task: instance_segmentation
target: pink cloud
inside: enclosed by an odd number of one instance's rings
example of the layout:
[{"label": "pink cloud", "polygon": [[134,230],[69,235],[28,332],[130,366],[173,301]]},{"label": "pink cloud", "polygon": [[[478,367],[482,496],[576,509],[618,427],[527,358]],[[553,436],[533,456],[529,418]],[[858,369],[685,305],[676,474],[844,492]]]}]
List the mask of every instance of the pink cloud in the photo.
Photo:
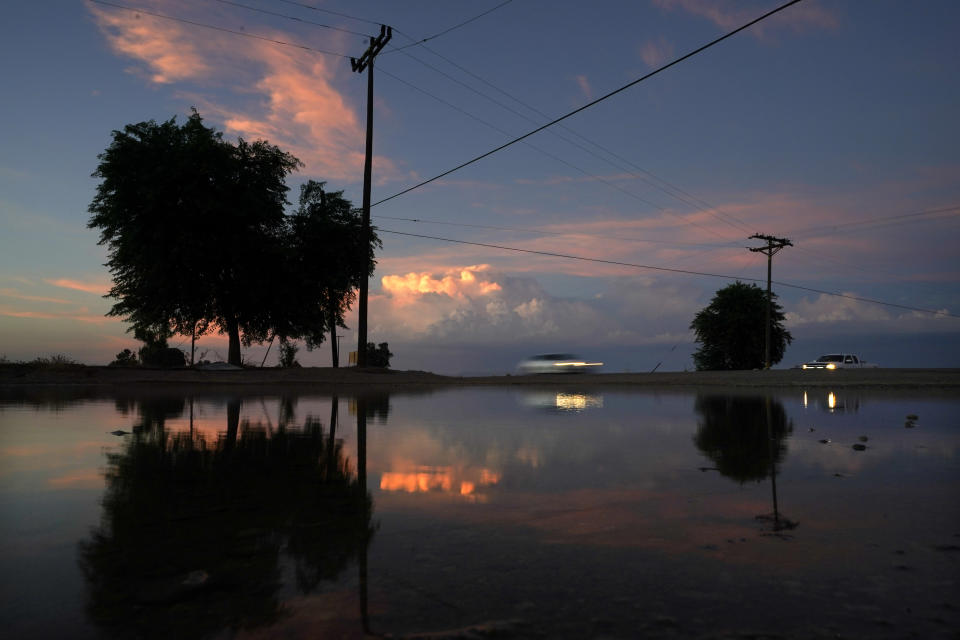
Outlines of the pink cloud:
[{"label": "pink cloud", "polygon": [[[149,81],[159,84],[183,83],[180,93],[196,104],[203,114],[220,119],[227,133],[248,139],[265,139],[302,159],[309,174],[340,181],[358,181],[362,175],[364,128],[356,110],[332,84],[338,70],[346,71],[346,62],[325,57],[321,54],[277,45],[266,41],[209,31],[140,14],[92,7],[93,13],[114,51],[145,64],[150,71]],[[374,160],[378,181],[398,178],[397,169],[389,158],[378,156]],[[207,91],[212,84],[225,87],[242,98],[227,104]],[[292,41],[290,34],[265,31],[256,35],[283,41]],[[198,11],[195,4],[181,4],[178,16]],[[330,48],[335,49],[341,36],[329,34]],[[209,22],[209,16],[197,21]]]},{"label": "pink cloud", "polygon": [[593,91],[588,79],[586,76],[581,74],[576,76],[576,80],[579,87],[584,96],[588,99],[593,99]]},{"label": "pink cloud", "polygon": [[110,285],[102,282],[86,282],[65,278],[57,279],[44,279],[46,283],[59,287],[99,295],[106,295],[110,289]]},{"label": "pink cloud", "polygon": [[183,80],[200,78],[209,74],[211,70],[197,44],[204,41],[191,38],[184,34],[187,26],[145,14],[112,9],[88,3],[88,7],[113,49],[119,53],[146,63],[149,70],[148,76],[151,82],[165,84]]},{"label": "pink cloud", "polygon": [[657,68],[661,66],[672,58],[674,54],[674,47],[665,38],[661,37],[656,40],[650,40],[644,43],[640,49],[640,56],[642,61],[650,68]]},{"label": "pink cloud", "polygon": [[35,311],[0,308],[0,316],[28,319],[53,320],[63,320],[80,322],[98,325],[120,323],[119,319],[102,315],[98,315],[86,313],[86,309],[75,312],[52,313]]}]

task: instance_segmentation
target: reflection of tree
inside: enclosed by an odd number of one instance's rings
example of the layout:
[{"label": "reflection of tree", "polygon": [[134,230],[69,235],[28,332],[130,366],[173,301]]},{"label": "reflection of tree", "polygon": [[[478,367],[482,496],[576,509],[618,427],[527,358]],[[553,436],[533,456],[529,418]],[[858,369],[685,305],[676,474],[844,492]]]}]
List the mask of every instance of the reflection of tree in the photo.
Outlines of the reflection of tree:
[{"label": "reflection of tree", "polygon": [[702,416],[693,442],[709,458],[714,462],[720,473],[741,483],[749,481],[760,481],[768,477],[775,464],[782,461],[786,453],[785,439],[793,431],[792,421],[788,420],[782,402],[770,399],[770,424],[768,429],[765,399],[761,397],[723,396],[710,396],[700,395],[695,402],[695,410]]},{"label": "reflection of tree", "polygon": [[297,588],[308,593],[323,580],[336,578],[361,553],[370,536],[371,503],[338,443],[328,440],[320,422],[308,420],[301,429],[268,428],[239,421],[239,402],[228,403],[228,429],[215,443],[184,433],[166,434],[162,429],[136,430],[121,452],[108,454],[102,526],[80,545],[80,563],[88,585],[88,613],[96,623],[119,636],[153,637],[204,636],[270,624],[283,615],[278,595],[283,557],[294,567]]}]

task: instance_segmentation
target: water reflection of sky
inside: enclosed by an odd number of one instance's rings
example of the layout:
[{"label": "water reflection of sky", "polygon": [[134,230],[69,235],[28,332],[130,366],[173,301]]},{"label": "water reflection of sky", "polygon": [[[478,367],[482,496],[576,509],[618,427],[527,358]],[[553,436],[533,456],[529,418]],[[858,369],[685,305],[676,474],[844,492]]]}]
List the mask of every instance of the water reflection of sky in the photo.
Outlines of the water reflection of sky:
[{"label": "water reflection of sky", "polygon": [[[958,400],[947,397],[837,390],[777,392],[770,403],[748,393],[541,391],[529,395],[498,389],[469,389],[338,401],[333,437],[340,442],[348,474],[358,472],[357,411],[366,410],[366,489],[372,497],[375,532],[368,550],[369,600],[381,631],[411,632],[519,618],[563,636],[641,628],[663,618],[689,636],[728,619],[720,610],[738,603],[730,588],[758,596],[757,621],[774,611],[797,624],[809,624],[769,592],[811,608],[830,602],[837,612],[826,616],[835,628],[854,628],[858,611],[886,619],[891,630],[938,634],[937,619],[957,622],[956,614],[938,604],[958,596],[955,565],[960,532]],[[191,434],[220,457],[233,419],[233,446],[250,451],[309,424],[319,428],[321,452],[334,422],[330,397],[243,397],[89,399],[66,403],[10,403],[0,406],[0,487],[3,619],[24,635],[38,635],[66,621],[96,636],[85,610],[88,595],[77,567],[77,544],[103,523],[104,474],[111,454],[130,461],[133,433]],[[296,636],[326,631],[357,635],[356,577],[340,570],[309,591],[281,587],[284,616],[257,624]],[[770,470],[775,470],[778,513],[799,527],[777,531],[758,517],[774,511]],[[589,617],[575,612],[582,599],[593,612]],[[315,554],[300,543],[299,561]],[[693,604],[706,613],[686,619]],[[56,602],[60,618],[44,614]],[[610,628],[590,628],[601,617]],[[256,531],[257,518],[242,526]],[[590,594],[580,593],[589,577]]]}]

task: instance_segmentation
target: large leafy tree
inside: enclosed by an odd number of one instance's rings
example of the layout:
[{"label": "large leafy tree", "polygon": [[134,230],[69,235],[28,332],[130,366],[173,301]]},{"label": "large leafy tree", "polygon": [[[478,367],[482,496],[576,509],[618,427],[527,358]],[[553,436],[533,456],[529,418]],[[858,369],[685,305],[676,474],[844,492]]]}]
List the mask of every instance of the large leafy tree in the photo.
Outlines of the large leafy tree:
[{"label": "large leafy tree", "polygon": [[[693,355],[697,370],[737,370],[763,368],[765,353],[765,316],[767,303],[766,292],[755,285],[738,282],[717,291],[709,305],[697,313],[690,326],[695,332],[700,347]],[[783,327],[784,315],[781,307],[776,301],[776,295],[772,293],[771,322],[771,363],[778,363],[783,357],[787,345],[792,342],[792,335]]]},{"label": "large leafy tree", "polygon": [[266,316],[272,308],[274,266],[282,260],[285,234],[286,176],[301,164],[295,157],[264,141],[231,143],[222,139],[222,134],[204,125],[196,110],[181,126],[173,119],[159,124],[151,121],[126,126],[122,131],[116,131],[93,176],[102,179],[89,209],[89,227],[100,229],[100,243],[109,246],[108,263],[114,283],[108,295],[117,300],[108,314],[128,319],[134,329],[200,336],[213,325],[229,335],[228,361],[240,365],[240,331],[254,335],[272,321]]},{"label": "large leafy tree", "polygon": [[[364,247],[361,213],[343,195],[343,191],[325,191],[325,183],[311,180],[301,186],[298,209],[289,218],[288,267],[294,276],[286,280],[291,287],[284,297],[289,306],[276,328],[277,335],[304,338],[309,349],[321,345],[326,331],[330,333],[334,367],[338,365],[336,333],[338,327],[346,328],[344,316],[354,301],[362,279],[373,275],[375,249],[382,244],[373,229]],[[369,268],[365,270],[362,261],[364,254]]]}]

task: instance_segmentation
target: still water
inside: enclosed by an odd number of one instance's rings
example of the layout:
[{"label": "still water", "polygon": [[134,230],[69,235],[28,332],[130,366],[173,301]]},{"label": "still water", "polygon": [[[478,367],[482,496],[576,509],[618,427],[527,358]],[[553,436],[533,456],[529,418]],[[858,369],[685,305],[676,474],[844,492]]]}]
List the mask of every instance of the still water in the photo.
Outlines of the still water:
[{"label": "still water", "polygon": [[819,637],[955,638],[960,624],[960,397],[921,392],[799,390],[634,392],[536,389],[452,389],[429,393],[332,397],[328,395],[109,395],[6,391],[0,402],[0,627],[7,638],[77,637],[352,638],[361,636],[555,638]]}]

